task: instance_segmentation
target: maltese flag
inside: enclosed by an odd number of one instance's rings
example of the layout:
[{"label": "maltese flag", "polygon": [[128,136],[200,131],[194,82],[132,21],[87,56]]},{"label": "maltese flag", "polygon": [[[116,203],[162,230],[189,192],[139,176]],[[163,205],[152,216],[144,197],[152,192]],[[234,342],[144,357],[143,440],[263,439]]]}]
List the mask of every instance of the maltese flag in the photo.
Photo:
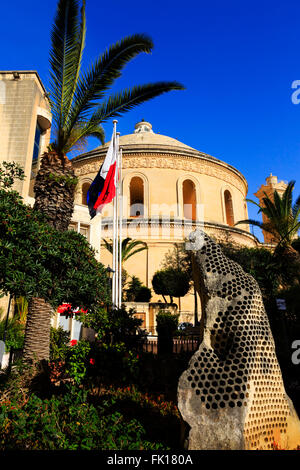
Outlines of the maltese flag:
[{"label": "maltese flag", "polygon": [[97,213],[101,212],[104,206],[105,205],[112,201],[116,194],[117,178],[117,156],[118,152],[117,145],[116,133],[114,129],[111,141],[104,161],[97,175],[89,188],[87,195],[87,202],[91,219],[97,215]]}]

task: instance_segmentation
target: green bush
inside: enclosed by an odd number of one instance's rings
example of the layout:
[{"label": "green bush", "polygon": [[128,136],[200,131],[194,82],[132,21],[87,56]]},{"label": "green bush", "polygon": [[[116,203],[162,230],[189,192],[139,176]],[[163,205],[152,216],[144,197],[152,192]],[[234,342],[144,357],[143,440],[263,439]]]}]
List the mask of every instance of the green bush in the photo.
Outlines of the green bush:
[{"label": "green bush", "polygon": [[135,310],[131,308],[128,312],[123,304],[122,307],[118,309],[112,309],[114,310],[100,308],[97,312],[80,313],[75,316],[82,322],[83,326],[91,328],[97,333],[98,339],[107,344],[125,342],[127,345],[131,343],[132,339],[136,337],[137,332],[142,323],[142,320],[135,317]]},{"label": "green bush", "polygon": [[[13,318],[8,320],[5,342],[6,352],[9,352],[11,348],[18,349],[22,349],[24,342],[24,325],[17,321],[17,320]],[[4,337],[6,320],[2,320],[0,323],[0,340],[3,340]]]},{"label": "green bush", "polygon": [[137,302],[150,302],[152,296],[151,289],[145,286],[141,286],[136,295],[135,300]]},{"label": "green bush", "polygon": [[68,349],[68,345],[70,341],[70,332],[66,331],[60,326],[57,328],[51,327],[50,332],[50,359],[53,360],[62,359],[60,360],[65,360]]},{"label": "green bush", "polygon": [[88,357],[90,352],[91,346],[88,340],[82,340],[77,342],[73,345],[71,345],[67,352],[66,357],[66,371],[69,376],[73,379],[76,384],[80,384],[86,376],[87,371]]},{"label": "green bush", "polygon": [[179,315],[164,311],[159,311],[156,317],[157,329],[158,335],[161,334],[172,334],[177,330],[178,326]]},{"label": "green bush", "polygon": [[178,325],[179,315],[177,314],[175,315],[169,312],[163,311],[159,311],[156,317],[156,321],[157,325],[156,327],[158,336],[158,354],[171,354],[173,350],[173,334],[177,331]]},{"label": "green bush", "polygon": [[0,450],[144,450],[154,450],[162,448],[161,444],[150,442],[145,439],[145,430],[137,419],[127,420],[118,410],[112,413],[110,408],[111,403],[104,401],[96,407],[88,401],[87,393],[81,391],[76,388],[61,396],[53,396],[49,399],[42,399],[33,394],[23,403],[17,400],[7,402],[0,404]]},{"label": "green bush", "polygon": [[135,383],[138,377],[140,369],[139,356],[135,351],[128,348],[124,342],[120,342],[115,344],[106,344],[104,343],[96,345],[92,345],[91,354],[89,355],[93,358],[94,367],[91,363],[88,371],[90,376],[95,375],[100,378],[101,381],[108,384],[128,384]]}]

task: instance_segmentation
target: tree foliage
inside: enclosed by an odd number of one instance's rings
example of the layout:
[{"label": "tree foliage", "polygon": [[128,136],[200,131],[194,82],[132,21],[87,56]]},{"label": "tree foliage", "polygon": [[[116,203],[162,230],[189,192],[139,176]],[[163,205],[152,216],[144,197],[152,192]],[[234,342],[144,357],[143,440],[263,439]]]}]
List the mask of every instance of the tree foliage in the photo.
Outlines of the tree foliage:
[{"label": "tree foliage", "polygon": [[75,316],[80,320],[84,326],[91,328],[97,333],[97,337],[103,342],[109,344],[126,342],[127,339],[136,334],[138,329],[141,325],[142,321],[134,316],[136,310],[132,309],[127,310],[123,305],[120,309],[99,309],[91,314],[89,313],[82,312]]},{"label": "tree foliage", "polygon": [[267,217],[267,221],[263,222],[251,219],[238,221],[235,225],[244,224],[251,224],[259,227],[272,235],[273,239],[277,246],[276,248],[278,251],[279,246],[283,248],[291,248],[292,243],[300,228],[300,195],[293,205],[292,198],[295,181],[290,181],[282,195],[280,196],[276,190],[274,191],[273,200],[265,193],[265,197],[262,200],[261,204],[257,204],[255,201],[249,200],[247,201],[254,204],[259,208],[258,213],[262,213]]},{"label": "tree foliage", "polygon": [[93,309],[99,304],[108,303],[108,284],[104,266],[96,260],[94,251],[85,238],[74,231],[60,232],[48,225],[43,215],[24,204],[22,199],[16,191],[8,191],[2,188],[0,192],[0,290],[5,294],[11,294],[16,297],[22,296],[28,299],[32,297],[42,297],[54,307],[66,301],[75,306]]},{"label": "tree foliage", "polygon": [[[147,244],[147,243],[140,240],[133,240],[129,237],[123,239],[121,245],[121,256],[122,262],[124,262],[134,255],[140,252],[148,249]],[[111,253],[113,253],[113,239],[107,240],[103,238],[102,240],[103,242],[103,246]]]},{"label": "tree foliage", "polygon": [[187,294],[190,288],[190,278],[188,274],[180,269],[171,267],[166,269],[160,270],[155,273],[152,279],[152,285],[154,290],[157,295],[162,295],[166,303],[166,296],[170,296],[170,302],[173,303],[173,297],[182,297]]},{"label": "tree foliage", "polygon": [[298,265],[291,263],[286,263],[286,259],[279,254],[275,254],[265,248],[255,248],[241,247],[230,244],[224,244],[220,243],[224,254],[235,261],[240,264],[245,271],[253,276],[257,281],[261,289],[264,300],[269,300],[276,297],[276,296],[281,289],[289,288],[290,286],[299,284],[300,276]]},{"label": "tree foliage", "polygon": [[151,298],[152,294],[151,293],[151,289],[143,285],[139,278],[138,279],[135,275],[131,276],[131,281],[129,281],[128,286],[126,290],[126,300],[130,302],[149,302]]}]

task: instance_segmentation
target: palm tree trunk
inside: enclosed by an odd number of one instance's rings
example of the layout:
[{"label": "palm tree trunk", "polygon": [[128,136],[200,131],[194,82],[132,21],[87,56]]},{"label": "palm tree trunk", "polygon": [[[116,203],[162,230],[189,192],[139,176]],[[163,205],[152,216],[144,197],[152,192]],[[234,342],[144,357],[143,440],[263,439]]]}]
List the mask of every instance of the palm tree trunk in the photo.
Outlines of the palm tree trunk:
[{"label": "palm tree trunk", "polygon": [[[47,216],[49,224],[58,230],[63,231],[67,231],[72,217],[74,206],[74,195],[77,180],[71,163],[67,157],[61,158],[54,152],[50,152],[43,155],[40,169],[37,175],[34,187],[35,197],[34,209],[43,213]],[[44,299],[38,298],[33,298],[28,305],[28,312],[25,333],[25,339],[23,356],[25,361],[35,361],[48,360],[50,351],[50,321],[53,308]]]},{"label": "palm tree trunk", "polygon": [[25,332],[25,340],[24,344],[23,357],[25,361],[33,361],[35,362],[49,359],[50,343],[50,323],[52,308],[44,299],[35,297],[30,300],[28,307],[28,314]]},{"label": "palm tree trunk", "polygon": [[66,156],[61,158],[54,152],[44,153],[42,158],[41,165],[36,178],[34,187],[35,199],[34,209],[36,209],[43,213],[48,217],[48,223],[58,230],[67,231],[71,220],[74,208],[74,195],[77,181],[72,164]]}]

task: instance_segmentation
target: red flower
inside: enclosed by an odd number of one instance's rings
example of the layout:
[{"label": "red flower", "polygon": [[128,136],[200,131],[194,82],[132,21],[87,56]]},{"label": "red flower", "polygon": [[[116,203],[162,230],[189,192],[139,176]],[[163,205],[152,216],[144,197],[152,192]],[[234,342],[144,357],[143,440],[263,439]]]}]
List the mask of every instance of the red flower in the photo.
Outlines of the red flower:
[{"label": "red flower", "polygon": [[95,359],[91,358],[90,357],[90,361],[89,361],[91,365],[95,365]]},{"label": "red flower", "polygon": [[62,304],[58,307],[57,312],[61,314],[71,310],[71,304],[64,303]]},{"label": "red flower", "polygon": [[77,344],[77,340],[71,340],[70,343],[71,346],[75,346]]}]

